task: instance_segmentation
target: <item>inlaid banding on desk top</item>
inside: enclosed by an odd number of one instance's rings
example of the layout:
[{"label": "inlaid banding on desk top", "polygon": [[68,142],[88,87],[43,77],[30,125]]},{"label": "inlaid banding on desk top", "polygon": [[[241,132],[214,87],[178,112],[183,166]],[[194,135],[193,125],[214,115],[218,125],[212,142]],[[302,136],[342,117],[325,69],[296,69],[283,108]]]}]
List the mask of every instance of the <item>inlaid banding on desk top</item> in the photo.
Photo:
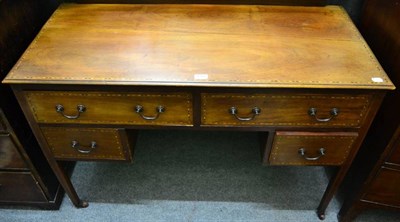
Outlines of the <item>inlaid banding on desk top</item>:
[{"label": "inlaid banding on desk top", "polygon": [[390,89],[394,87],[342,8],[333,6],[327,7],[239,6],[203,5],[86,5],[66,4],[56,11],[7,77],[4,82],[9,83],[32,83],[139,85],[228,86],[244,86],[253,84],[259,87],[317,88],[323,86],[329,88],[375,88]]}]

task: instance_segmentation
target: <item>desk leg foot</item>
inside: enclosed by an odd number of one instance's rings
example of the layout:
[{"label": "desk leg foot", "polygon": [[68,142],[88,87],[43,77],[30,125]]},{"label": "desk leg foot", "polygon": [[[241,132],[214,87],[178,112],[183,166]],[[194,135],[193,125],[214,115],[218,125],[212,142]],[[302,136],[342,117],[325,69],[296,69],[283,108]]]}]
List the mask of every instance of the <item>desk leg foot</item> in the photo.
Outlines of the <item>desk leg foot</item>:
[{"label": "desk leg foot", "polygon": [[84,200],[80,200],[79,205],[78,204],[77,208],[87,208],[89,206],[89,202]]},{"label": "desk leg foot", "polygon": [[324,220],[325,218],[325,212],[317,212],[318,217],[320,220]]}]

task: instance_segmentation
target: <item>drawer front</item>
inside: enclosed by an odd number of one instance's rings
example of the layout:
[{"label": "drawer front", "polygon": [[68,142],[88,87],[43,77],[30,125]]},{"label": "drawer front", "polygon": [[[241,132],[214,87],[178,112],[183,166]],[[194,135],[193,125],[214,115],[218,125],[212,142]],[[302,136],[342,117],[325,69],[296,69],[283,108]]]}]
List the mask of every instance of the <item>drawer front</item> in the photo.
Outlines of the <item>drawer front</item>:
[{"label": "drawer front", "polygon": [[359,127],[363,122],[370,103],[370,95],[306,95],[284,94],[280,95],[270,94],[202,94],[202,125],[228,126],[291,126],[324,127]]},{"label": "drawer front", "polygon": [[391,205],[399,207],[400,205],[400,172],[399,170],[383,167],[378,171],[378,173],[369,185],[368,188],[362,198],[364,200],[375,202],[387,205]]},{"label": "drawer front", "polygon": [[179,125],[192,126],[192,98],[191,94],[185,93],[118,93],[96,92],[56,92],[34,91],[27,91],[25,95],[37,122],[42,123],[72,123],[95,124],[122,124],[145,125]]},{"label": "drawer front", "polygon": [[36,202],[40,202],[47,201],[45,195],[35,179],[34,178],[31,173],[27,172],[0,172],[0,202],[18,202],[22,201],[26,202],[29,201]]},{"label": "drawer front", "polygon": [[12,139],[10,134],[1,134],[0,132],[0,169],[26,169],[28,168],[25,162],[22,158],[17,149],[16,145]]},{"label": "drawer front", "polygon": [[124,160],[128,161],[132,160],[131,150],[126,140],[125,131],[121,129],[107,128],[79,128],[57,127],[42,127],[41,129],[53,154],[56,159],[67,160]]},{"label": "drawer front", "polygon": [[349,132],[338,133],[334,132],[319,133],[315,132],[276,132],[269,159],[269,163],[272,165],[341,165],[346,159],[350,150],[351,150],[353,144],[358,135],[357,133]]}]

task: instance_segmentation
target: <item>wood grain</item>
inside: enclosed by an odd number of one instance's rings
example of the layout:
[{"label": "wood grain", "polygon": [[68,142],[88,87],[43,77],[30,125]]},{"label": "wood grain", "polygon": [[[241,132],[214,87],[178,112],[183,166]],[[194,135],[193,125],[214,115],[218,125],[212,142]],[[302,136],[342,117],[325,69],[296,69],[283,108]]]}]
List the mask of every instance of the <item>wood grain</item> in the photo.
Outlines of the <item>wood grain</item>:
[{"label": "wood grain", "polygon": [[[29,102],[36,119],[39,123],[95,124],[118,124],[141,125],[158,125],[171,126],[175,125],[184,126],[193,126],[192,96],[188,93],[134,93],[100,92],[83,92],[63,91],[59,92],[55,91],[32,91],[26,93]],[[56,112],[55,106],[59,104],[63,105],[65,110],[64,115],[77,115],[77,105],[84,105],[87,109],[76,119],[68,119]],[[157,119],[153,120],[146,120],[134,111],[137,104],[143,106],[143,115],[150,117],[156,116],[156,106],[164,106],[165,112],[161,113]]]},{"label": "wood grain", "polygon": [[[343,9],[335,6],[316,7],[262,6],[200,5],[146,5],[64,4],[55,13],[6,79],[4,83],[42,83],[116,85],[147,85],[214,86],[310,88],[366,88],[393,89],[393,86]],[[198,74],[203,75],[199,80]]]},{"label": "wood grain", "polygon": [[[65,160],[109,160],[130,161],[132,158],[129,147],[124,147],[121,141],[119,129],[109,128],[82,128],[62,127],[64,128],[56,127],[43,127],[42,131],[46,138],[55,158]],[[90,149],[90,145],[92,141],[96,141],[96,146],[94,149]],[[71,145],[73,140],[79,143],[74,149]],[[90,151],[90,153],[82,153],[77,150],[78,148],[85,151]]]},{"label": "wood grain", "polygon": [[[356,133],[337,133],[333,132],[325,133],[303,132],[287,132],[277,131],[273,144],[269,161],[271,165],[341,165],[346,159],[351,149],[355,139],[359,135]],[[325,155],[314,161],[306,160],[297,152],[301,148],[305,148],[305,156],[310,157],[315,157],[320,155],[318,151],[321,147],[325,149]]]},{"label": "wood grain", "polygon": [[[358,127],[363,124],[365,115],[369,108],[371,97],[370,95],[358,95],[309,94],[291,93],[283,94],[228,94],[230,93],[210,94],[204,93],[202,96],[202,124],[214,126],[265,126],[316,127]],[[252,115],[251,111],[253,107],[257,107],[261,109],[261,113],[250,121],[239,121],[227,111],[232,107],[238,108],[238,116],[248,117]],[[315,117],[309,115],[307,111],[311,108],[317,108],[317,118],[328,118],[331,116],[330,111],[335,108],[339,109],[339,114],[330,121],[324,122],[320,122],[316,121]]]}]

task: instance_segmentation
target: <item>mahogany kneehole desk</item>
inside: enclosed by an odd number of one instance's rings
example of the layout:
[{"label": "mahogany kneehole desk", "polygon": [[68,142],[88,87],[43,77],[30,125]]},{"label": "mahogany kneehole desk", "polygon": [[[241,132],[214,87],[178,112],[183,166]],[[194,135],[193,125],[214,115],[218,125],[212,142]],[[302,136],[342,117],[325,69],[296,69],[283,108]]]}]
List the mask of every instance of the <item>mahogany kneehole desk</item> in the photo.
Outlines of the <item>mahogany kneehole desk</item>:
[{"label": "mahogany kneehole desk", "polygon": [[3,82],[11,84],[27,118],[52,168],[75,206],[85,208],[88,204],[80,199],[58,161],[98,160],[131,161],[134,136],[127,133],[127,129],[166,128],[220,130],[224,129],[265,132],[265,148],[262,152],[262,164],[281,165],[329,165],[338,167],[338,173],[332,177],[318,208],[318,216],[323,220],[326,209],[354,158],[386,91],[395,89],[344,10],[337,6],[317,7],[198,5],[150,5],[64,4],[55,12]]}]

